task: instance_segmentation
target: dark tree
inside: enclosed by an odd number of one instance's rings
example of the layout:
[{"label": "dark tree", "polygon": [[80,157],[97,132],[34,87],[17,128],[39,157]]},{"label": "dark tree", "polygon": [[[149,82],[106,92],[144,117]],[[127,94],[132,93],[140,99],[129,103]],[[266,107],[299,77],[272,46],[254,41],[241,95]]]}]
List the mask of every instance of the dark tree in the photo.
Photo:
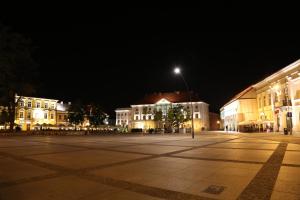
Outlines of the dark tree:
[{"label": "dark tree", "polygon": [[75,129],[76,131],[76,126],[83,123],[84,119],[84,114],[85,114],[83,106],[80,101],[78,101],[74,103],[69,107],[68,113],[69,112],[68,118],[70,123],[75,125]]},{"label": "dark tree", "polygon": [[15,118],[16,106],[19,102],[20,99],[14,99],[17,93],[21,97],[23,95],[32,95],[35,91],[35,84],[33,83],[36,77],[37,73],[37,66],[32,57],[33,48],[30,40],[17,33],[12,32],[7,28],[0,24],[0,97],[1,105],[7,106],[8,111],[10,126],[10,131],[13,131],[14,124]]},{"label": "dark tree", "polygon": [[0,113],[0,124],[5,126],[4,127],[6,130],[6,126],[9,122],[9,116],[7,111],[6,110],[2,110]]},{"label": "dark tree", "polygon": [[104,124],[104,121],[106,118],[107,117],[105,113],[102,111],[101,106],[100,106],[96,104],[92,104],[91,106],[87,106],[87,112],[86,114],[90,124],[93,127],[98,127],[100,125]]},{"label": "dark tree", "polygon": [[161,128],[162,124],[161,126],[163,119],[163,114],[161,110],[157,110],[155,109],[153,113],[154,115],[154,120],[156,123],[158,128]]}]

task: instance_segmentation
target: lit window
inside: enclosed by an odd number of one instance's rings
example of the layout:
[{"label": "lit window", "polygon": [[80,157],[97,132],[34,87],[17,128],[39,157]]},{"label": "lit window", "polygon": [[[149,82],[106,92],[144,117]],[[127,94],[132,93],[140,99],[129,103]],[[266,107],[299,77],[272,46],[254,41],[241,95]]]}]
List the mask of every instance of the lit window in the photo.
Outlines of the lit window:
[{"label": "lit window", "polygon": [[20,112],[19,115],[20,118],[24,118],[24,113],[22,112]]},{"label": "lit window", "polygon": [[31,117],[31,112],[28,112],[27,115],[27,119],[30,119]]},{"label": "lit window", "polygon": [[36,108],[40,108],[41,104],[40,106],[40,102],[37,102],[36,104]]},{"label": "lit window", "polygon": [[27,103],[27,107],[30,108],[32,107],[32,102],[31,101]]},{"label": "lit window", "polygon": [[45,107],[47,110],[48,106],[48,103],[45,103]]},{"label": "lit window", "polygon": [[50,117],[52,119],[54,119],[54,114],[51,114]]},{"label": "lit window", "polygon": [[47,113],[44,113],[44,119],[47,119],[48,117]]},{"label": "lit window", "polygon": [[19,107],[24,107],[24,102],[22,101],[20,101],[19,105],[21,106]]}]

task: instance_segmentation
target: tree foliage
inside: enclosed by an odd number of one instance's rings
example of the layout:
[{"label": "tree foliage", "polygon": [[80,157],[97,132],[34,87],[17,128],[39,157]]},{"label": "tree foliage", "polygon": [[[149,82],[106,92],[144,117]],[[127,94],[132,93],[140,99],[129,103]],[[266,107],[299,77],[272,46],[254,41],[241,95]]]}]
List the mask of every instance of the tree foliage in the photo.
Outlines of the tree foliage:
[{"label": "tree foliage", "polygon": [[168,110],[167,116],[167,120],[166,120],[169,126],[173,128],[179,129],[180,126],[185,122],[189,121],[190,119],[190,114],[188,110],[186,109],[181,105],[177,105],[170,107]]},{"label": "tree foliage", "polygon": [[97,126],[104,124],[104,120],[106,119],[106,115],[102,110],[100,106],[101,105],[93,104],[90,106],[86,106],[88,107],[87,112],[86,114],[91,126],[95,127],[99,127]]},{"label": "tree foliage", "polygon": [[83,106],[81,103],[81,102],[78,101],[74,103],[69,107],[68,113],[69,112],[68,118],[70,123],[73,124],[75,124],[75,128],[76,130],[76,126],[83,123],[84,119],[84,114],[85,114]]},{"label": "tree foliage", "polygon": [[12,132],[14,124],[17,101],[15,99],[15,94],[24,95],[29,95],[35,92],[35,84],[33,83],[37,75],[37,66],[32,57],[33,48],[30,40],[24,37],[20,34],[12,32],[6,27],[0,24],[0,100],[1,104],[8,108],[8,112],[10,124],[10,129]]}]

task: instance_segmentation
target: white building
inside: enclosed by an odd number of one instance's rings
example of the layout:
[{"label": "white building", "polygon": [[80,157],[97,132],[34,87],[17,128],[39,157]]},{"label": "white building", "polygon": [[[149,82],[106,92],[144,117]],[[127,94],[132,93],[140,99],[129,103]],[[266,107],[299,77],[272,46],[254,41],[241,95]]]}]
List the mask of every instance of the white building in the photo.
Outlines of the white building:
[{"label": "white building", "polygon": [[[181,105],[185,108],[191,113],[193,112],[194,124],[194,131],[199,132],[202,130],[209,130],[209,113],[208,104],[200,100],[197,94],[192,92],[174,92],[172,93],[156,93],[147,95],[142,99],[131,106],[131,108],[122,108],[116,109],[116,125],[123,126],[127,125],[129,129],[137,128],[145,130],[153,128],[164,128],[164,122],[158,123],[154,119],[156,111],[161,111],[164,118],[166,116],[169,108],[174,105]],[[187,121],[189,122],[185,122],[182,128],[191,129],[191,121]],[[192,101],[190,103],[190,96]]]}]

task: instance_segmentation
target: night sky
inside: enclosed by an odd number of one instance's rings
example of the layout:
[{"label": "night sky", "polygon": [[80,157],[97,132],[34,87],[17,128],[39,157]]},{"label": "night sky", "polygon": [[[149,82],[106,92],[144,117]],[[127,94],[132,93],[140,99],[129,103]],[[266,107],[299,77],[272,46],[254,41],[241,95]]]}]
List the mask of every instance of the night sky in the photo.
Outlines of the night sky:
[{"label": "night sky", "polygon": [[228,101],[238,92],[300,58],[300,34],[295,32],[255,32],[251,30],[239,32],[221,27],[210,28],[202,24],[203,16],[199,16],[196,9],[125,9],[119,10],[107,10],[103,9],[99,12],[47,13],[15,15],[11,14],[2,14],[0,22],[31,39],[37,48],[34,57],[39,65],[41,87],[38,91],[38,96],[70,101],[80,99],[85,102],[99,102],[107,113],[114,115],[114,109],[118,107],[126,107],[141,98],[147,93],[185,90],[185,86],[182,80],[173,74],[173,69],[175,65],[181,66],[183,74],[191,89],[197,92],[204,101],[210,104],[210,111],[218,112],[220,107]]}]

